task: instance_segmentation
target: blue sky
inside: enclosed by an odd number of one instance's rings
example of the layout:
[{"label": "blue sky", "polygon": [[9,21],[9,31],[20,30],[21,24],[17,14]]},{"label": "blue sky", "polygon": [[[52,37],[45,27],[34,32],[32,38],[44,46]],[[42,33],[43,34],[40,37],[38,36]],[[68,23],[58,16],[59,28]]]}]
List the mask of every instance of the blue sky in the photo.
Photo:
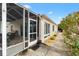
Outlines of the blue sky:
[{"label": "blue sky", "polygon": [[45,14],[46,15],[56,23],[58,24],[58,22],[59,24],[62,19],[63,18],[69,14],[74,12],[79,11],[79,2],[78,4],[76,3],[68,3],[70,4],[66,3],[19,3],[22,5],[30,9],[34,12],[40,14],[38,13],[43,14]]}]

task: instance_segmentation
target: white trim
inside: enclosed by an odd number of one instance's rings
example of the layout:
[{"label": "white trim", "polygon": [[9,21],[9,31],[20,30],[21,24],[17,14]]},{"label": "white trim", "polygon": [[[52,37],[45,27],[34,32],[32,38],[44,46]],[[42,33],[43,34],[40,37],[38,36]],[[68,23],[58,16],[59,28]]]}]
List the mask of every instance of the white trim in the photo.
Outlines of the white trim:
[{"label": "white trim", "polygon": [[[28,46],[24,48],[24,50],[29,48],[29,46]],[[25,41],[25,43],[26,43],[26,42]],[[23,51],[23,50],[22,49],[22,51]]]},{"label": "white trim", "polygon": [[50,33],[46,34],[45,33],[44,37],[50,35]]},{"label": "white trim", "polygon": [[30,23],[29,14],[29,10],[28,13],[28,48],[30,44],[30,33],[29,35],[30,31]]},{"label": "white trim", "polygon": [[7,14],[6,10],[7,12],[6,7],[6,3],[2,3],[2,49],[3,51],[2,52],[3,56],[6,56],[6,40],[7,42],[6,37],[6,14],[7,16],[6,12]]},{"label": "white trim", "polygon": [[29,19],[33,21],[37,21],[37,20],[30,18]]},{"label": "white trim", "polygon": [[20,42],[20,43],[7,47],[7,49],[12,48],[25,42]]},{"label": "white trim", "polygon": [[24,47],[25,49],[25,8],[23,8],[23,37]]},{"label": "white trim", "polygon": [[[27,40],[25,38],[24,45],[25,45],[26,42],[28,43],[28,46],[26,47],[26,46],[24,46],[24,49],[26,49],[29,48],[29,34],[27,34],[27,38],[28,38]],[[28,17],[27,17],[28,18],[27,21],[28,21],[27,25],[28,24],[28,28],[27,29],[28,29],[27,31],[29,33],[29,11],[27,10]],[[26,19],[25,19],[25,22],[26,22]],[[26,9],[25,9],[26,12]],[[26,18],[26,17],[25,17]],[[26,25],[25,26],[26,26]],[[25,30],[26,31],[26,30]]]},{"label": "white trim", "polygon": [[37,39],[32,42],[30,42],[29,47],[30,47],[35,44],[37,43]]},{"label": "white trim", "polygon": [[38,31],[37,33],[37,17],[36,20],[36,40],[38,40],[37,35]]},{"label": "white trim", "polygon": [[38,32],[34,32],[32,33],[28,33],[31,34],[36,34]]},{"label": "white trim", "polygon": [[[35,22],[36,22],[36,32],[30,33],[30,30],[29,32],[29,37],[30,39],[30,34],[36,34],[36,39],[33,41],[31,43],[29,39],[29,46],[31,46],[37,43],[37,20],[31,19],[29,17],[29,26],[30,24],[30,20],[31,20]],[[30,25],[29,28],[30,29]]]}]

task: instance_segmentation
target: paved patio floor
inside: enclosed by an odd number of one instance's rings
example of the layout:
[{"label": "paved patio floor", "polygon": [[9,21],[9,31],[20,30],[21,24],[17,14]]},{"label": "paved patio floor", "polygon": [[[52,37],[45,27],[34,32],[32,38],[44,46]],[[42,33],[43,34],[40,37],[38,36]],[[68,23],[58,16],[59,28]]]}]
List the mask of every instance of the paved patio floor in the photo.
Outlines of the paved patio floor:
[{"label": "paved patio floor", "polygon": [[67,54],[68,50],[68,49],[65,45],[63,38],[62,33],[58,33],[56,39],[56,40],[53,44],[52,42],[52,46],[48,46],[43,44],[40,44],[40,46],[37,50],[27,49],[29,50],[22,52],[24,53],[18,54],[21,56],[68,56],[68,52]]}]

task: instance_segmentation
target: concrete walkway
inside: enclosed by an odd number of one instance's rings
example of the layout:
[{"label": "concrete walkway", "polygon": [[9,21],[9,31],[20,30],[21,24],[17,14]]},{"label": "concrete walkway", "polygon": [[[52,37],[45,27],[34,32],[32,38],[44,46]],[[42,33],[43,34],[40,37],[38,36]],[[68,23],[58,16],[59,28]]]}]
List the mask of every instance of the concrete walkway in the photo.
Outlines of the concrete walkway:
[{"label": "concrete walkway", "polygon": [[67,52],[68,50],[65,45],[63,38],[62,33],[58,33],[56,38],[56,42],[52,43],[52,46],[49,46],[42,44],[40,46],[37,50],[28,49],[28,51],[25,51],[19,55],[24,56],[67,56],[68,55]]},{"label": "concrete walkway", "polygon": [[[65,44],[64,41],[62,34],[63,33],[58,33],[56,39],[55,43],[53,43],[48,52],[47,55],[60,56],[67,56],[68,54],[67,55],[68,49]],[[52,53],[51,54],[51,52],[52,52]]]}]

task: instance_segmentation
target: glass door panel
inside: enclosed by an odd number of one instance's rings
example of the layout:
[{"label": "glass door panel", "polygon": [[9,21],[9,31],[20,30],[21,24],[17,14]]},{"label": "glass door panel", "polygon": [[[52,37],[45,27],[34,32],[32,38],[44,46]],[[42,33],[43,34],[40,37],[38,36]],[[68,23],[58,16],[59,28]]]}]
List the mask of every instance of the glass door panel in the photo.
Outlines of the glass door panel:
[{"label": "glass door panel", "polygon": [[30,42],[37,40],[36,39],[36,35],[37,37],[36,32],[36,21],[32,20],[30,20]]}]

